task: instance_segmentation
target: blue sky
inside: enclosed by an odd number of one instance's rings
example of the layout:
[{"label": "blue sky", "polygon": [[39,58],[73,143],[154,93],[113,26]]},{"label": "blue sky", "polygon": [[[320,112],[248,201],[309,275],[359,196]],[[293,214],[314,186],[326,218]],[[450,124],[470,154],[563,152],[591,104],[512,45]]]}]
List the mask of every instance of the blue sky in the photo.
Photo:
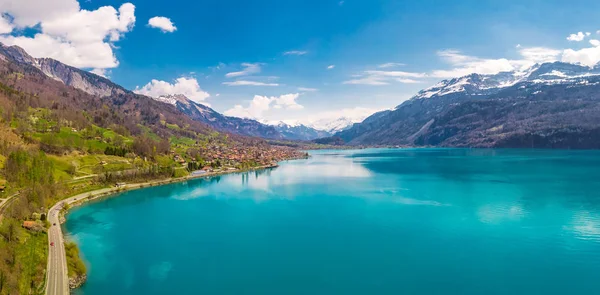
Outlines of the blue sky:
[{"label": "blue sky", "polygon": [[[593,40],[599,39],[600,1],[426,1],[374,0],[222,0],[218,1],[148,0],[113,1],[39,0],[24,1],[46,3],[63,16],[60,21],[51,19],[47,13],[36,15],[32,6],[19,10],[13,7],[29,5],[19,0],[0,0],[0,8],[9,28],[3,30],[0,22],[0,41],[21,46],[36,56],[50,56],[70,64],[105,74],[124,87],[151,95],[163,94],[170,91],[189,91],[189,95],[221,112],[267,120],[297,119],[305,121],[342,114],[353,116],[396,106],[416,93],[442,79],[473,72],[488,73],[523,68],[534,62],[558,60],[587,64],[599,62],[600,55]],[[75,27],[83,21],[66,22],[64,16],[79,14],[85,10],[93,12],[108,6],[100,20],[115,19],[110,27],[90,20],[85,32]],[[101,45],[80,36],[97,32],[101,43],[110,45],[94,52],[107,52],[89,59],[81,44]],[[175,28],[170,32],[149,25],[149,19],[157,16],[168,18]],[[48,50],[49,44],[73,47],[73,55]],[[36,34],[48,35],[48,41],[41,37]]]}]

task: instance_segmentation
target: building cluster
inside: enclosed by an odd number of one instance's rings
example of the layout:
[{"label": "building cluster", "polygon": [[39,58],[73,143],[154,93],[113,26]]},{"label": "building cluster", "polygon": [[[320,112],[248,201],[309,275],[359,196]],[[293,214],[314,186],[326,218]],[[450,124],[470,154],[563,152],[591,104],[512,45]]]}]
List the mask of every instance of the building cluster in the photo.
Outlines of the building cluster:
[{"label": "building cluster", "polygon": [[[305,154],[294,149],[285,147],[261,146],[227,146],[214,144],[199,149],[198,159],[190,157],[189,161],[202,161],[205,165],[213,167],[237,167],[241,165],[250,164],[256,166],[260,166],[273,165],[282,160],[301,158],[305,156]],[[174,154],[172,159],[177,162],[185,165],[185,161],[181,155]]]}]

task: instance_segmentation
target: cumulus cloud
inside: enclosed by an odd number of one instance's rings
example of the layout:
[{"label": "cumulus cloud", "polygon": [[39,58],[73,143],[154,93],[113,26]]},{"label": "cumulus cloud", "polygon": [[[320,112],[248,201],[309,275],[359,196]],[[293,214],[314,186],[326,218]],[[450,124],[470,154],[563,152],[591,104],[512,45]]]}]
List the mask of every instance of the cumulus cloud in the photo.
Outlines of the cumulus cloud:
[{"label": "cumulus cloud", "polygon": [[561,50],[554,49],[543,47],[531,47],[527,48],[523,48],[518,51],[526,61],[530,61],[534,63],[541,63],[550,62],[558,60],[561,54]]},{"label": "cumulus cloud", "polygon": [[148,22],[148,26],[159,29],[164,33],[177,31],[177,28],[169,18],[160,16],[157,16],[150,18]]},{"label": "cumulus cloud", "polygon": [[[114,42],[119,41],[125,33],[131,31],[135,22],[135,6],[129,2],[120,6],[118,10],[111,6],[104,6],[92,11],[80,9],[78,1],[72,0],[49,0],[45,1],[21,0],[5,0],[0,2],[0,11],[3,20],[0,24],[0,31],[5,32],[0,37],[0,41],[8,45],[16,45],[23,48],[34,57],[50,57],[75,67],[104,69],[118,67],[118,62],[113,52]],[[39,32],[33,35],[5,35],[11,27],[20,28],[39,28]],[[11,22],[7,21],[6,15],[10,16]]]},{"label": "cumulus cloud", "polygon": [[240,71],[232,72],[226,74],[225,77],[230,78],[237,77],[246,76],[258,73],[260,73],[261,69],[261,64],[259,63],[243,63],[240,65],[244,68]]},{"label": "cumulus cloud", "polygon": [[172,83],[154,79],[150,82],[142,87],[138,87],[133,91],[136,93],[145,95],[156,98],[162,96],[172,94],[182,94],[196,102],[206,104],[204,101],[210,96],[207,92],[203,91],[195,78],[187,77],[180,77]]},{"label": "cumulus cloud", "polygon": [[562,57],[562,61],[565,62],[580,64],[586,66],[593,66],[599,62],[600,62],[600,47],[592,47],[588,48],[584,48],[579,50],[568,49],[564,50]]},{"label": "cumulus cloud", "polygon": [[11,33],[14,28],[9,19],[7,19],[4,15],[0,15],[0,34],[6,34]]},{"label": "cumulus cloud", "polygon": [[326,68],[329,70],[330,70],[336,67],[335,66],[335,65],[330,65]]},{"label": "cumulus cloud", "polygon": [[600,41],[596,39],[592,39],[588,41],[590,42],[589,43],[593,46],[598,47],[596,46],[600,46]]},{"label": "cumulus cloud", "polygon": [[224,85],[231,86],[265,86],[272,87],[279,86],[279,84],[277,83],[268,83],[255,81],[243,80],[236,80],[238,81],[229,82],[225,82],[221,83]]},{"label": "cumulus cloud", "polygon": [[308,53],[307,51],[291,50],[293,51],[290,51],[284,52],[284,55],[304,55]]},{"label": "cumulus cloud", "polygon": [[516,48],[522,57],[521,59],[491,58],[482,58],[463,54],[459,51],[450,49],[438,51],[438,56],[444,61],[453,67],[451,70],[433,70],[429,76],[439,78],[450,78],[468,75],[473,73],[484,74],[496,74],[500,72],[522,70],[537,63],[549,62],[559,60],[562,52],[560,50],[542,47],[524,47],[520,46]]},{"label": "cumulus cloud", "polygon": [[584,34],[583,32],[579,32],[577,33],[571,34],[566,38],[568,41],[572,41],[579,42],[584,40],[586,36],[590,36],[590,34],[591,33],[587,32]]},{"label": "cumulus cloud", "polygon": [[25,27],[32,27],[42,22],[58,19],[62,17],[78,13],[80,9],[79,3],[75,0],[47,0],[43,1],[29,0],[4,0],[0,2],[0,10],[2,13],[6,13],[13,17],[13,22],[16,27],[24,28]]},{"label": "cumulus cloud", "polygon": [[250,103],[246,108],[241,105],[236,105],[232,108],[224,112],[224,115],[245,118],[262,119],[265,112],[269,111],[272,107],[274,109],[297,110],[301,109],[304,107],[296,102],[300,95],[298,92],[293,94],[286,94],[279,96],[273,96],[269,97],[265,96],[255,95]]},{"label": "cumulus cloud", "polygon": [[90,70],[90,72],[102,77],[107,78],[110,72],[109,70],[105,69],[99,69],[98,68]]},{"label": "cumulus cloud", "polygon": [[495,74],[499,72],[514,70],[517,66],[521,66],[523,65],[522,61],[515,61],[504,58],[496,59],[486,59],[462,54],[460,51],[454,50],[442,50],[437,53],[442,60],[455,67],[449,70],[433,70],[430,76],[438,78],[447,78],[463,76],[473,73],[486,74]]}]

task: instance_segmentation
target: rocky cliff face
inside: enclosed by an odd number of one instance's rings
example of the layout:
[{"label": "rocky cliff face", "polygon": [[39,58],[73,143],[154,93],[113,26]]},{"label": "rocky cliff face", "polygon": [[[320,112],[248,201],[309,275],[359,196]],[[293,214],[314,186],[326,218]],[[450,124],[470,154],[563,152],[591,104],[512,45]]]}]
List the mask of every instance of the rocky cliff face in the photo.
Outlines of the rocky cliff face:
[{"label": "rocky cliff face", "polygon": [[83,274],[85,275],[81,275],[73,277],[69,277],[69,288],[72,289],[76,289],[80,287],[85,283],[87,279],[87,275]]},{"label": "rocky cliff face", "polygon": [[536,65],[524,71],[499,73],[495,75],[484,75],[474,74],[444,81],[421,91],[411,99],[400,105],[393,110],[375,114],[345,131],[336,134],[350,144],[418,145],[480,147],[600,148],[600,68],[596,67],[592,68],[558,62]]},{"label": "rocky cliff face", "polygon": [[102,97],[124,94],[127,90],[115,84],[109,80],[89,72],[72,67],[50,58],[35,58],[31,56],[21,48],[17,46],[10,46],[0,45],[0,54],[7,56],[17,62],[29,65],[39,69],[47,76],[62,82],[66,85],[82,90],[89,94]]}]

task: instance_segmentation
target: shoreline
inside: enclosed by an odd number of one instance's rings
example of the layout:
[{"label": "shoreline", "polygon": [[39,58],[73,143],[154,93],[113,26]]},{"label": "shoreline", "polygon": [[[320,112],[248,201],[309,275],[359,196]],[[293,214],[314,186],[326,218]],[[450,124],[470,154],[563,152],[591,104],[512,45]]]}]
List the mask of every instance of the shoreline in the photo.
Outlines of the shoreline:
[{"label": "shoreline", "polygon": [[[218,176],[223,175],[239,173],[277,168],[280,165],[266,165],[254,167],[246,169],[240,169],[225,171],[209,172],[199,175],[192,175],[176,178],[170,178],[158,180],[153,180],[140,183],[127,183],[118,187],[112,187],[99,189],[83,193],[61,200],[57,204],[66,202],[70,207],[67,211],[91,201],[95,201],[104,197],[110,197],[119,193],[150,187],[172,184],[201,178]],[[66,213],[63,207],[61,211],[63,217]],[[292,160],[299,160],[297,159],[289,159]]]},{"label": "shoreline", "polygon": [[[144,188],[177,183],[195,179],[206,178],[223,175],[270,169],[277,168],[281,162],[304,159],[306,158],[291,158],[279,162],[273,165],[266,165],[242,169],[229,170],[214,172],[209,172],[199,175],[190,175],[183,177],[148,181],[140,183],[130,183],[117,187],[108,187],[78,194],[59,201],[50,208],[47,215],[51,223],[51,226],[48,232],[48,241],[49,247],[48,262],[46,271],[45,294],[61,294],[55,292],[61,289],[72,290],[78,288],[85,283],[85,279],[77,278],[78,284],[71,288],[68,273],[65,250],[65,241],[61,226],[66,220],[66,216],[69,210],[89,202],[108,197],[113,197],[120,193]],[[56,263],[58,257],[60,270],[53,269],[51,273],[51,264]],[[55,287],[53,292],[49,282],[56,282],[57,280],[59,287]],[[50,275],[60,276],[52,281]],[[81,276],[87,278],[87,273]],[[53,238],[55,239],[51,239],[51,230]],[[65,209],[65,204],[69,207]],[[58,248],[59,253],[55,253]],[[60,288],[61,282],[63,286]]]}]

